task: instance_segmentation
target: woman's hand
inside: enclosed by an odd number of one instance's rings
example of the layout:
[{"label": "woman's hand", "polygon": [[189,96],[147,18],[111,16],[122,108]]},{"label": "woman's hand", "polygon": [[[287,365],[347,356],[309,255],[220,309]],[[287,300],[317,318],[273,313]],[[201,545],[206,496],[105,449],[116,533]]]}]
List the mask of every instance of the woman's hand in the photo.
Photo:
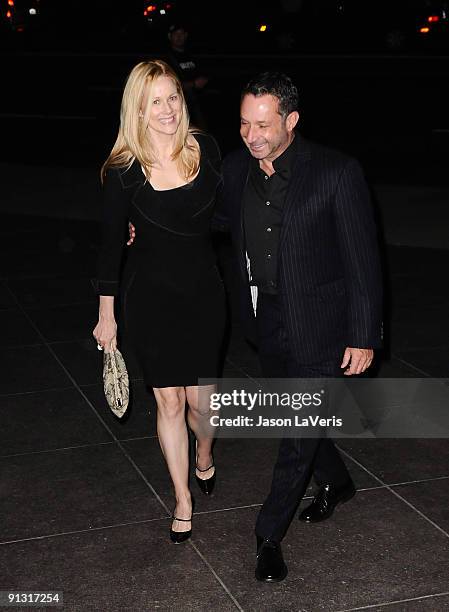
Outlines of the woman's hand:
[{"label": "woman's hand", "polygon": [[106,353],[117,350],[117,326],[114,318],[105,318],[100,315],[98,323],[93,331],[93,335],[96,340],[98,345],[101,346]]}]

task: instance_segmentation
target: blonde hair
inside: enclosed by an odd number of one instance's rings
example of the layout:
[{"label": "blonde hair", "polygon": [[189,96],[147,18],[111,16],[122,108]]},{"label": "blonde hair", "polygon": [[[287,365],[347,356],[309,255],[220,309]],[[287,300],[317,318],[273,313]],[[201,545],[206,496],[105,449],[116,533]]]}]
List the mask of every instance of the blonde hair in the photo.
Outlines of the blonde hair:
[{"label": "blonde hair", "polygon": [[[101,179],[103,180],[108,167],[125,167],[129,168],[135,159],[139,161],[147,176],[151,176],[151,169],[156,160],[149,136],[148,127],[149,110],[152,98],[152,90],[155,80],[162,76],[172,78],[181,101],[182,110],[180,123],[175,136],[175,143],[172,159],[177,161],[178,170],[183,178],[187,181],[195,176],[199,169],[199,160],[198,149],[189,137],[196,129],[190,126],[188,112],[180,81],[176,74],[168,64],[161,60],[152,60],[138,63],[132,70],[127,79],[122,99],[120,114],[120,125],[116,141],[109,155],[101,169]],[[143,97],[148,91],[148,99],[146,108],[142,109]],[[138,116],[143,111],[144,117]]]}]

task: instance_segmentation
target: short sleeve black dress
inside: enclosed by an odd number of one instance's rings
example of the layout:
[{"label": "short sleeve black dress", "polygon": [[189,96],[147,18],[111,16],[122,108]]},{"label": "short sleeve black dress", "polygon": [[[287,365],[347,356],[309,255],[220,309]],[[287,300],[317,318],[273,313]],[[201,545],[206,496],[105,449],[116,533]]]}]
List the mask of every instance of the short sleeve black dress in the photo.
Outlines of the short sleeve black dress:
[{"label": "short sleeve black dress", "polygon": [[[135,160],[129,169],[108,169],[104,182],[103,221],[103,240],[97,268],[97,291],[99,295],[119,295],[123,325],[122,333],[140,363],[146,384],[155,387],[198,385],[198,378],[216,378],[219,374],[220,354],[225,324],[225,293],[216,263],[216,257],[211,241],[210,224],[214,209],[216,190],[221,181],[219,150],[213,138],[204,134],[195,134],[201,153],[199,173],[193,181],[184,186],[164,191],[155,190],[145,178],[139,163]],[[128,220],[136,227],[136,239],[132,247],[126,247]],[[121,274],[122,259],[126,249],[127,258]]]}]

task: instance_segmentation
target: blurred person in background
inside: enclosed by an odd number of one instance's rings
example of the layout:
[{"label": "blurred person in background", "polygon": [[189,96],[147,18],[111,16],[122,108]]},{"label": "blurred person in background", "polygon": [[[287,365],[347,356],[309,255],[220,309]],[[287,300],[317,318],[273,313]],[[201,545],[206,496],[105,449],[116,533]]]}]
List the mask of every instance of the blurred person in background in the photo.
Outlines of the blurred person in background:
[{"label": "blurred person in background", "polygon": [[177,22],[170,25],[168,31],[168,39],[169,45],[168,58],[168,62],[176,72],[182,84],[186,100],[193,124],[203,129],[206,129],[206,122],[201,106],[201,97],[204,92],[209,80],[200,68],[198,61],[190,51],[187,45],[189,34],[187,27],[183,22]]}]

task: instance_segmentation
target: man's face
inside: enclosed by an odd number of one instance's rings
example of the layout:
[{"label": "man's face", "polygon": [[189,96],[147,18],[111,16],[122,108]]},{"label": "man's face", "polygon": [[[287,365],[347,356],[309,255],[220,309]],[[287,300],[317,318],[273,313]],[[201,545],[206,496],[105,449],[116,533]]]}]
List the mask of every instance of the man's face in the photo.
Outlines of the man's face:
[{"label": "man's face", "polygon": [[241,121],[240,134],[252,156],[259,160],[273,161],[285,150],[291,141],[293,129],[298,119],[298,113],[292,113],[285,118],[280,115],[278,111],[279,102],[275,97],[269,94],[257,97],[251,94],[246,94],[243,99],[241,105]]},{"label": "man's face", "polygon": [[183,28],[175,30],[169,34],[169,40],[172,47],[176,49],[183,49],[187,40],[188,34]]}]

